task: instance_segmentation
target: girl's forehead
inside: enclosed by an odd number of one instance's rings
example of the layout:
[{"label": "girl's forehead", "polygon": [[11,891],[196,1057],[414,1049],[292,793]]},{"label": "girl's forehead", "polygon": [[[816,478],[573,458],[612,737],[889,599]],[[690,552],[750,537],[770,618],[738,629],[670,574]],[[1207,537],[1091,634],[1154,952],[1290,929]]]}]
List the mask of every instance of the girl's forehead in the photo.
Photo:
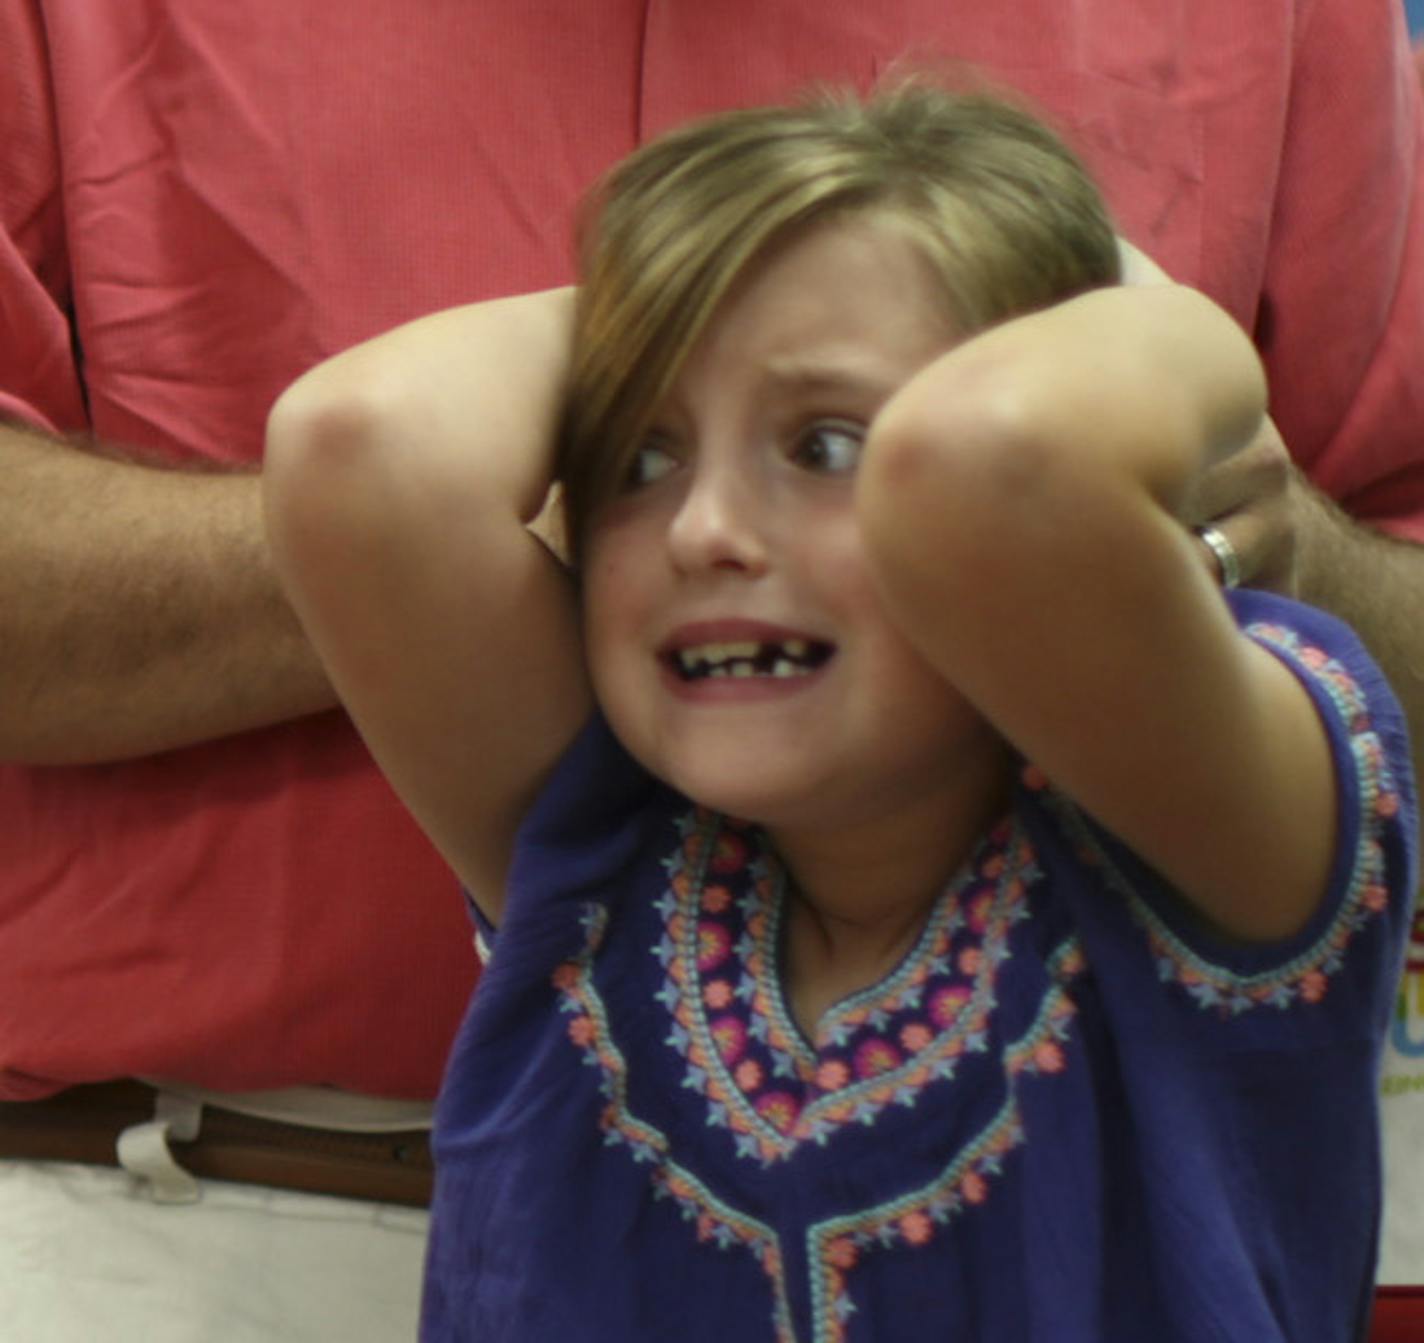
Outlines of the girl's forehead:
[{"label": "girl's forehead", "polygon": [[747,268],[714,314],[684,363],[679,380],[732,362],[758,361],[769,378],[789,387],[813,390],[818,382],[880,381],[886,365],[897,368],[930,350],[946,348],[961,337],[936,271],[907,231],[879,217],[858,215],[815,226],[781,243]]}]

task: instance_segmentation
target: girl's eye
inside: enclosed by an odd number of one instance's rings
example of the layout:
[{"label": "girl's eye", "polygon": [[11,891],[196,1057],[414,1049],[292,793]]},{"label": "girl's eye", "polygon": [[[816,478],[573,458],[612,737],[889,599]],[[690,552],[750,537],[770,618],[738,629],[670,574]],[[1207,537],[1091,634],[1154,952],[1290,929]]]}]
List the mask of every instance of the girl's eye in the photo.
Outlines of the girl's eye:
[{"label": "girl's eye", "polygon": [[625,483],[627,489],[636,489],[650,484],[662,478],[676,467],[677,461],[667,446],[660,439],[652,438],[640,446],[629,465]]},{"label": "girl's eye", "polygon": [[821,423],[811,426],[797,441],[791,457],[796,463],[812,471],[829,474],[843,474],[853,472],[858,465],[863,445],[864,431],[862,427],[841,423]]}]

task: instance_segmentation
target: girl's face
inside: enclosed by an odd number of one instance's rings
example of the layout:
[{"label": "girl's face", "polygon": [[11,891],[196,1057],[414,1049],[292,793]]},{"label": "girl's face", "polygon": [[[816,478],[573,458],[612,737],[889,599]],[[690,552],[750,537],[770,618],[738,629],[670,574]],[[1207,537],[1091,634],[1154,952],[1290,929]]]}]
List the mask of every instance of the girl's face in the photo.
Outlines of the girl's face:
[{"label": "girl's face", "polygon": [[649,770],[699,803],[771,826],[852,824],[896,811],[946,789],[966,751],[983,753],[992,739],[987,726],[900,634],[881,605],[863,549],[854,500],[857,465],[869,423],[896,388],[956,342],[931,269],[890,223],[859,217],[817,228],[776,252],[735,289],[694,350],[635,461],[632,481],[592,522],[585,559],[585,642],[596,695],[618,737]]}]

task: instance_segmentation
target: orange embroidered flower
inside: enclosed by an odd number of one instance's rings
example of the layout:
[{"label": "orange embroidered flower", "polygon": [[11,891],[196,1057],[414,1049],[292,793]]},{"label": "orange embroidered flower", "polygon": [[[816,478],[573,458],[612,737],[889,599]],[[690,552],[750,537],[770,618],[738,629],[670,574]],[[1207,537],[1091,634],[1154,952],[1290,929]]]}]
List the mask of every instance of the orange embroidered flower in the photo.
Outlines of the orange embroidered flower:
[{"label": "orange embroidered flower", "polygon": [[730,906],[732,899],[731,893],[726,887],[718,885],[708,885],[703,892],[701,904],[704,910],[710,913],[717,914],[725,912]]},{"label": "orange embroidered flower", "polygon": [[974,976],[979,972],[982,962],[982,953],[980,947],[974,946],[962,950],[957,959],[958,968],[965,976]]},{"label": "orange embroidered flower", "polygon": [[1053,1074],[1062,1071],[1065,1065],[1065,1058],[1061,1047],[1055,1040],[1049,1039],[1040,1042],[1033,1051],[1033,1062],[1040,1072]]},{"label": "orange embroidered flower", "polygon": [[727,980],[714,980],[707,984],[703,991],[704,1001],[708,1007],[714,1010],[721,1010],[726,1008],[733,1002],[734,992],[732,985]]},{"label": "orange embroidered flower", "polygon": [[905,1241],[912,1245],[923,1245],[931,1239],[933,1232],[933,1224],[928,1215],[921,1211],[915,1211],[903,1216],[898,1223],[899,1230]]},{"label": "orange embroidered flower", "polygon": [[899,1037],[901,1045],[909,1052],[914,1053],[926,1048],[934,1039],[933,1033],[928,1026],[918,1022],[912,1022],[904,1026],[900,1032]]},{"label": "orange embroidered flower", "polygon": [[835,1091],[844,1087],[850,1081],[850,1070],[843,1061],[832,1059],[821,1063],[816,1070],[816,1085],[825,1091]]},{"label": "orange embroidered flower", "polygon": [[568,992],[577,984],[580,972],[579,966],[574,962],[564,962],[557,967],[552,977],[552,981],[555,987],[562,991]]},{"label": "orange embroidered flower", "polygon": [[1312,970],[1303,975],[1300,982],[1300,992],[1302,999],[1307,1002],[1314,1003],[1321,1001],[1325,995],[1329,983],[1324,973],[1318,970]]},{"label": "orange embroidered flower", "polygon": [[858,1249],[848,1237],[837,1237],[826,1246],[826,1261],[835,1268],[844,1271],[853,1268],[858,1260]]},{"label": "orange embroidered flower", "polygon": [[582,1048],[591,1045],[595,1038],[595,1026],[593,1021],[588,1015],[578,1015],[571,1019],[568,1026],[568,1036],[574,1044]]},{"label": "orange embroidered flower", "polygon": [[987,1182],[978,1172],[971,1171],[964,1176],[960,1183],[960,1191],[968,1203],[977,1205],[983,1202],[988,1193]]},{"label": "orange embroidered flower", "polygon": [[753,1092],[763,1084],[764,1076],[762,1068],[755,1060],[748,1058],[739,1063],[734,1072],[734,1078],[739,1088],[745,1092]]}]

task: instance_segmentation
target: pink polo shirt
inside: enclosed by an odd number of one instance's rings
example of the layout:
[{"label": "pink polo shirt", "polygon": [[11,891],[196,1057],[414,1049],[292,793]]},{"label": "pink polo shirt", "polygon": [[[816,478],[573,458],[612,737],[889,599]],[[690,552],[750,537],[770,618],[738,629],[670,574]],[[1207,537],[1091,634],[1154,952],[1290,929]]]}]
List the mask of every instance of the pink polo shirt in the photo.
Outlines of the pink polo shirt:
[{"label": "pink polo shirt", "polygon": [[[1025,0],[963,5],[941,0],[598,0],[598,4],[232,0],[16,0],[0,9],[0,54],[6,81],[0,178],[0,410],[29,423],[219,464],[256,461],[267,407],[284,384],[321,358],[395,323],[435,308],[567,281],[571,206],[594,175],[648,134],[705,109],[775,99],[815,79],[868,83],[907,51],[921,64],[964,59],[1035,96],[1089,159],[1127,233],[1183,280],[1205,288],[1256,334],[1271,372],[1274,412],[1296,456],[1317,481],[1361,515],[1424,540],[1424,300],[1417,95],[1396,0],[1140,0],[1134,4]],[[378,776],[343,717],[331,714],[125,765],[0,772],[0,1096],[34,1097],[71,1082],[152,1073],[228,1090],[320,1082],[393,1095],[430,1096],[476,970],[456,887]]]}]

